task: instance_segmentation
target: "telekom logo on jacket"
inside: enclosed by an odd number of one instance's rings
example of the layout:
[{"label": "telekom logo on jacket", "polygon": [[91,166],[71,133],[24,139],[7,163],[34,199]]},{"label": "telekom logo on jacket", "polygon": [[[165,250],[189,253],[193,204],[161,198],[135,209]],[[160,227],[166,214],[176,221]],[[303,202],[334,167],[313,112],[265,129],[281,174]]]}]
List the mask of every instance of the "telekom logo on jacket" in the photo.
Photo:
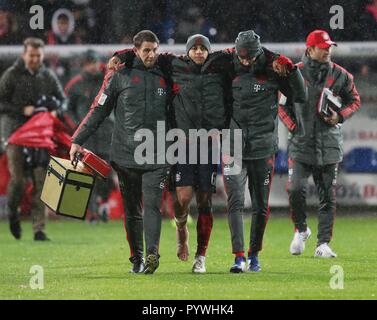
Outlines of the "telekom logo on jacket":
[{"label": "telekom logo on jacket", "polygon": [[157,91],[158,95],[161,96],[165,95],[166,93],[166,91],[162,88],[158,88]]}]

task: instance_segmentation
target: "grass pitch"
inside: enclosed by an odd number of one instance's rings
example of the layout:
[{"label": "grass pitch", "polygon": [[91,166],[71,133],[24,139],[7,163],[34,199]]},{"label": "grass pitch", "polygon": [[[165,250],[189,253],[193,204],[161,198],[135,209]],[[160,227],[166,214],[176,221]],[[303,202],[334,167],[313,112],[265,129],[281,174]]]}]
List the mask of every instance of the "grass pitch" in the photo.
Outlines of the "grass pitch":
[{"label": "grass pitch", "polygon": [[[57,221],[48,223],[47,232],[52,241],[47,243],[37,243],[32,240],[31,223],[23,222],[23,238],[19,241],[14,240],[8,230],[8,223],[0,222],[0,299],[160,299],[164,300],[183,299],[218,299],[222,300],[243,299],[377,299],[377,217],[356,216],[348,217],[337,217],[332,248],[338,254],[338,258],[329,260],[313,258],[316,239],[316,216],[311,217],[308,222],[313,232],[303,255],[298,257],[289,255],[289,245],[293,235],[293,228],[289,218],[272,216],[266,230],[264,249],[260,255],[263,272],[259,273],[230,274],[229,269],[233,262],[228,225],[226,218],[215,218],[213,231],[207,255],[207,274],[191,274],[191,268],[196,242],[195,222],[190,225],[190,262],[180,262],[176,256],[175,230],[168,221],[164,221],[162,230],[160,267],[154,275],[130,274],[129,250],[121,221],[111,222],[107,224],[91,225],[85,222],[69,221]],[[43,266],[44,276],[44,289],[30,289],[30,268],[34,265]],[[331,289],[330,281],[334,274],[329,271],[333,265],[340,266],[344,272],[344,289]],[[247,244],[250,219],[247,215],[245,230]]]}]

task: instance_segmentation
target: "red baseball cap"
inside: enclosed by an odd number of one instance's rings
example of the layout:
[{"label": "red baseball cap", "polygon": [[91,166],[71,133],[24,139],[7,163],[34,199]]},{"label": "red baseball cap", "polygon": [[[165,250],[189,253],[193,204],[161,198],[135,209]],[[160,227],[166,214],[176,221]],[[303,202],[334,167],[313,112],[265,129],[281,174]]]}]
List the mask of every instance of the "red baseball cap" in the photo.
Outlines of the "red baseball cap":
[{"label": "red baseball cap", "polygon": [[321,49],[325,49],[333,45],[337,46],[337,44],[331,40],[329,35],[326,31],[322,30],[315,30],[311,32],[310,32],[306,39],[306,45],[307,47],[311,46],[315,46]]}]

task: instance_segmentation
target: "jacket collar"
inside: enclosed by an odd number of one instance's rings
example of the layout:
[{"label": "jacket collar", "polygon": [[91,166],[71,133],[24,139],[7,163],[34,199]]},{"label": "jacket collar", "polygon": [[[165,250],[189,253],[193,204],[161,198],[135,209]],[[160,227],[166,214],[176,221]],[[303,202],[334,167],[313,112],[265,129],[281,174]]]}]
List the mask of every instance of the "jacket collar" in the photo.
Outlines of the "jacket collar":
[{"label": "jacket collar", "polygon": [[208,57],[205,62],[201,65],[196,64],[187,54],[184,58],[184,61],[186,61],[192,71],[196,73],[203,73],[206,69],[207,71],[208,68],[213,62],[215,60],[220,56],[221,56],[221,53],[214,52],[209,54]]},{"label": "jacket collar", "polygon": [[330,67],[331,63],[332,62],[328,62],[322,63],[318,61],[312,59],[308,56],[305,53],[302,58],[302,62],[303,61],[306,66],[307,64],[310,68],[317,69],[327,69]]},{"label": "jacket collar", "polygon": [[322,63],[312,59],[308,56],[305,53],[302,59],[303,64],[304,62],[306,76],[310,83],[317,85],[319,85],[323,84],[331,68],[332,64],[332,62],[328,62]]},{"label": "jacket collar", "polygon": [[203,65],[199,65],[194,62],[187,54],[183,59],[187,64],[187,65],[191,71],[191,72],[200,74],[199,73],[203,70],[204,64],[205,66],[209,59],[209,56],[207,59],[204,63]]},{"label": "jacket collar", "polygon": [[133,62],[133,64],[132,68],[133,68],[145,71],[153,71],[157,69],[158,68],[157,61],[155,64],[152,68],[146,68],[146,67],[140,58],[136,56]]},{"label": "jacket collar", "polygon": [[45,69],[45,65],[43,63],[41,66],[35,73],[33,73],[28,69],[26,68],[24,60],[22,58],[18,58],[14,64],[15,68],[16,68],[21,71],[21,72],[26,73],[33,75],[35,75],[39,73]]},{"label": "jacket collar", "polygon": [[237,70],[239,70],[246,73],[251,72],[249,73],[254,73],[265,69],[266,64],[267,60],[264,52],[263,52],[257,57],[256,62],[249,66],[243,66],[240,62],[238,58],[237,54],[234,54],[234,64]]}]

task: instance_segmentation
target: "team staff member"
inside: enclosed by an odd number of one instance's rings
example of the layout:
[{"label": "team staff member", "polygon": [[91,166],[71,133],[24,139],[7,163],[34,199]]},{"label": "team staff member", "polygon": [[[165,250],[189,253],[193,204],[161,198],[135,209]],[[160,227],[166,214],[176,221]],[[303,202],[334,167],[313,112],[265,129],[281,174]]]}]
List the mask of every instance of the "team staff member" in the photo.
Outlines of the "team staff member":
[{"label": "team staff member", "polygon": [[[147,274],[153,273],[159,265],[159,244],[161,228],[161,222],[160,205],[169,169],[167,164],[157,164],[158,150],[154,149],[154,164],[138,164],[135,158],[135,149],[140,143],[134,140],[138,129],[150,129],[153,133],[153,137],[157,140],[157,121],[166,121],[166,115],[169,92],[169,88],[161,70],[155,63],[158,56],[159,41],[156,35],[148,30],[142,30],[133,38],[136,55],[131,68],[124,68],[113,75],[105,86],[103,93],[98,95],[92,108],[74,135],[70,155],[72,160],[76,152],[80,151],[81,145],[91,137],[106,117],[115,109],[115,122],[110,155],[112,165],[118,174],[120,187],[126,212],[126,229],[131,251],[131,256],[130,260],[133,264],[132,272],[143,272]],[[146,254],[145,269],[143,255],[144,249],[143,242],[143,219],[146,248]],[[144,206],[144,218],[142,211]]]},{"label": "team staff member", "polygon": [[[224,167],[224,183],[228,198],[228,214],[232,245],[232,250],[236,257],[234,265],[230,269],[230,273],[246,272],[246,262],[244,244],[243,223],[244,197],[245,184],[248,178],[248,187],[252,201],[252,221],[250,233],[250,243],[248,253],[248,271],[261,272],[258,255],[262,247],[263,236],[269,216],[269,197],[274,167],[274,156],[278,149],[278,96],[280,91],[298,101],[305,101],[305,93],[302,76],[299,71],[287,57],[274,54],[261,46],[260,37],[251,30],[240,32],[235,42],[235,51],[232,55],[233,61],[233,77],[232,88],[233,102],[230,129],[242,129],[243,140],[241,173],[236,175],[226,175],[226,167]],[[273,62],[276,58],[278,63],[285,66],[286,76],[281,76],[273,69]]]},{"label": "team staff member", "polygon": [[[44,42],[38,38],[27,38],[24,42],[24,51],[21,58],[16,61],[13,65],[5,71],[0,80],[0,97],[1,143],[5,144],[12,133],[29,120],[35,111],[38,102],[43,96],[48,97],[55,97],[60,103],[59,109],[65,110],[67,101],[62,86],[53,71],[45,67],[43,63],[44,57]],[[8,159],[8,163],[10,174],[10,180],[8,190],[8,201],[7,208],[9,216],[10,230],[13,236],[17,239],[21,239],[21,226],[18,208],[22,199],[26,174],[24,165],[25,159],[22,146],[12,145],[6,145],[6,152]],[[40,241],[49,240],[44,231],[46,222],[45,206],[40,200],[45,174],[45,167],[38,165],[33,171],[33,182],[34,186],[32,208],[31,212],[34,236],[34,240]]]},{"label": "team staff member", "polygon": [[[171,75],[176,90],[173,102],[173,107],[175,115],[175,126],[181,129],[188,135],[189,129],[204,129],[209,130],[215,128],[220,129],[228,127],[228,118],[231,111],[231,80],[232,62],[228,54],[221,52],[211,53],[210,41],[202,35],[197,34],[188,38],[186,46],[186,57],[177,57],[167,54],[160,55],[158,63]],[[178,251],[178,257],[182,260],[187,260],[189,252],[188,247],[188,240],[187,219],[189,211],[189,205],[195,193],[199,215],[197,225],[197,249],[192,270],[196,273],[206,272],[205,263],[205,256],[212,229],[213,221],[211,196],[216,167],[209,160],[208,164],[191,165],[187,164],[177,164],[176,169],[176,192],[178,201],[176,202],[175,211],[177,227]],[[130,51],[119,52],[110,62],[112,66],[124,62],[128,62],[130,58]],[[274,70],[284,73],[286,66],[278,64],[275,59],[273,63]]]},{"label": "team staff member", "polygon": [[[313,30],[306,39],[306,51],[301,62],[297,64],[303,75],[308,92],[308,100],[304,103],[294,104],[288,101],[286,105],[280,107],[279,115],[290,131],[288,146],[289,160],[289,174],[287,188],[292,217],[296,230],[290,248],[291,255],[299,255],[303,253],[305,246],[305,241],[310,237],[311,232],[306,222],[305,204],[306,200],[305,194],[308,177],[312,175],[318,192],[320,201],[317,243],[314,256],[328,258],[337,256],[328,244],[331,240],[336,209],[336,198],[335,193],[338,165],[343,159],[341,124],[351,117],[360,107],[360,98],[353,81],[353,76],[345,69],[331,61],[332,47],[337,44],[331,40],[327,32],[323,30]],[[324,88],[330,89],[335,95],[340,97],[342,106],[339,110],[331,109],[327,117],[318,112],[318,105],[321,93]]]},{"label": "team staff member", "polygon": [[[88,112],[91,104],[101,87],[105,70],[105,66],[101,63],[100,58],[97,52],[93,50],[88,50],[83,55],[81,59],[82,67],[81,72],[70,80],[65,87],[65,92],[69,99],[68,108],[68,113],[77,126],[79,125]],[[86,142],[83,147],[90,150],[103,159],[108,161],[110,156],[111,136],[114,124],[112,115],[105,119],[98,129]],[[100,217],[106,222],[107,216],[106,212],[99,212],[100,204],[107,201],[112,185],[111,179],[99,179],[96,182],[89,205],[89,209],[92,215],[91,220]]]}]

